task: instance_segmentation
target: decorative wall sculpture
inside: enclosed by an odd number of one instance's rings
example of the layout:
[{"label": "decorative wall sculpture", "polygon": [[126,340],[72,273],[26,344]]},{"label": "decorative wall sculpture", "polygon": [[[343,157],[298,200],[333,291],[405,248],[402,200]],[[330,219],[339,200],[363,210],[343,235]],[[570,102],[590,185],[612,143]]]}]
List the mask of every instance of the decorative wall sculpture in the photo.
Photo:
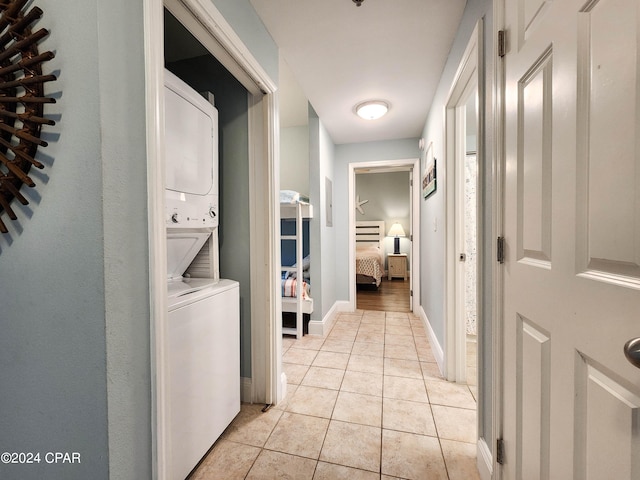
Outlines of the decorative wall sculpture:
[{"label": "decorative wall sculpture", "polygon": [[44,103],[55,103],[55,99],[44,96],[44,83],[56,80],[55,75],[42,75],[42,65],[55,56],[50,50],[39,54],[38,43],[48,35],[49,31],[43,28],[32,31],[32,25],[44,14],[40,8],[34,7],[26,12],[22,11],[29,0],[0,0],[0,232],[9,233],[1,218],[3,213],[13,220],[18,218],[9,205],[14,198],[23,205],[28,205],[28,200],[19,192],[23,184],[33,188],[35,184],[28,174],[32,166],[41,169],[45,166],[35,159],[38,146],[46,147],[48,143],[40,138],[42,125],[55,125],[54,121],[44,117]]}]

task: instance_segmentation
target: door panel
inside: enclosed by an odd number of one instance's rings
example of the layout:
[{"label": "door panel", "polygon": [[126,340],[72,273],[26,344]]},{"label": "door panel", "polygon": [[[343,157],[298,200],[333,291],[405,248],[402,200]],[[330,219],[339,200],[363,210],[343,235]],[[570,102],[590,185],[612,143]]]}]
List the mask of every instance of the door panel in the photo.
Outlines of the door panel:
[{"label": "door panel", "polygon": [[520,26],[519,31],[522,36],[521,41],[526,37],[530,35],[535,28],[535,24],[544,16],[544,13],[550,2],[549,0],[521,0],[522,7],[520,10]]},{"label": "door panel", "polygon": [[640,479],[640,371],[625,360],[623,347],[626,341],[640,335],[640,5],[636,0],[553,0],[506,0],[504,13],[509,48],[505,60],[505,228],[506,252],[504,276],[504,421],[505,461],[503,472],[505,479]]},{"label": "door panel", "polygon": [[551,257],[551,211],[552,201],[551,130],[552,56],[549,48],[518,83],[519,109],[518,128],[519,146],[522,150],[518,155],[518,181],[520,185],[518,193],[519,216],[520,220],[518,236],[518,259],[533,262],[539,266],[550,267]]},{"label": "door panel", "polygon": [[580,27],[578,35],[579,67],[581,82],[578,89],[578,129],[584,140],[578,154],[581,172],[579,186],[583,205],[579,212],[579,224],[583,237],[579,261],[579,269],[605,280],[627,282],[636,287],[640,284],[640,159],[639,151],[640,125],[637,120],[640,97],[640,79],[638,71],[638,0],[601,0],[590,4],[579,13]]},{"label": "door panel", "polygon": [[[578,389],[576,408],[577,445],[576,452],[576,478],[582,478],[586,480],[594,480],[606,478],[617,479],[639,478],[640,468],[640,398],[616,380],[617,375],[609,373],[604,369],[593,364],[591,360],[580,355],[577,357]],[[613,435],[602,435],[602,432],[613,431]],[[616,422],[612,430],[611,422]]]},{"label": "door panel", "polygon": [[517,360],[518,382],[517,387],[519,424],[517,428],[520,441],[520,446],[518,452],[523,473],[523,478],[532,479],[548,478],[549,466],[549,401],[550,379],[550,338],[547,332],[526,318],[519,317],[517,322],[518,332],[518,356]]}]

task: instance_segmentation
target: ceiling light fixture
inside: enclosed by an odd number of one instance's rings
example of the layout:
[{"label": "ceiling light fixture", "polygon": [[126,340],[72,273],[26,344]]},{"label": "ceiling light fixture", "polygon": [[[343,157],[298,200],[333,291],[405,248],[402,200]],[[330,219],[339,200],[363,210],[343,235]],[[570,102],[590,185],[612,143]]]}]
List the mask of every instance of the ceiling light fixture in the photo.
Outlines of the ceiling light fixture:
[{"label": "ceiling light fixture", "polygon": [[357,5],[355,6],[360,7],[362,3],[365,0],[353,0],[353,2]]},{"label": "ceiling light fixture", "polygon": [[380,100],[374,100],[370,101],[366,101],[356,105],[355,110],[356,114],[362,118],[368,120],[374,120],[379,118],[385,115],[389,109],[389,105],[387,102]]}]

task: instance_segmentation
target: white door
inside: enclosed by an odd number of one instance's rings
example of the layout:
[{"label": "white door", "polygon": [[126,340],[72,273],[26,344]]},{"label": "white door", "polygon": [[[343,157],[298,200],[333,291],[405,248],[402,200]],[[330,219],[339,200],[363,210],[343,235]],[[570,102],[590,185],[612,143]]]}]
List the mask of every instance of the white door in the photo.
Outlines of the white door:
[{"label": "white door", "polygon": [[636,0],[504,0],[508,51],[505,60],[505,224],[506,256],[504,276],[504,479],[640,480],[640,370],[627,362],[622,348],[628,340],[640,336],[640,3]]}]

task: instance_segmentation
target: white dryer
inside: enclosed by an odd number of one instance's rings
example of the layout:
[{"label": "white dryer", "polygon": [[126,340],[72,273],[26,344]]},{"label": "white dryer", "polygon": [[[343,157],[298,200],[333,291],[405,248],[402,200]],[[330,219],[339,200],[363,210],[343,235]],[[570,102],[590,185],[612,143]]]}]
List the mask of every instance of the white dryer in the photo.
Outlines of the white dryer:
[{"label": "white dryer", "polygon": [[[171,480],[185,479],[240,410],[240,356],[239,285],[236,281],[219,279],[218,250],[218,172],[217,109],[176,76],[165,70],[166,207],[168,310],[167,343],[166,401],[168,412],[168,442],[167,463]],[[209,247],[203,261],[209,263],[207,278],[183,276],[206,243]]]}]

